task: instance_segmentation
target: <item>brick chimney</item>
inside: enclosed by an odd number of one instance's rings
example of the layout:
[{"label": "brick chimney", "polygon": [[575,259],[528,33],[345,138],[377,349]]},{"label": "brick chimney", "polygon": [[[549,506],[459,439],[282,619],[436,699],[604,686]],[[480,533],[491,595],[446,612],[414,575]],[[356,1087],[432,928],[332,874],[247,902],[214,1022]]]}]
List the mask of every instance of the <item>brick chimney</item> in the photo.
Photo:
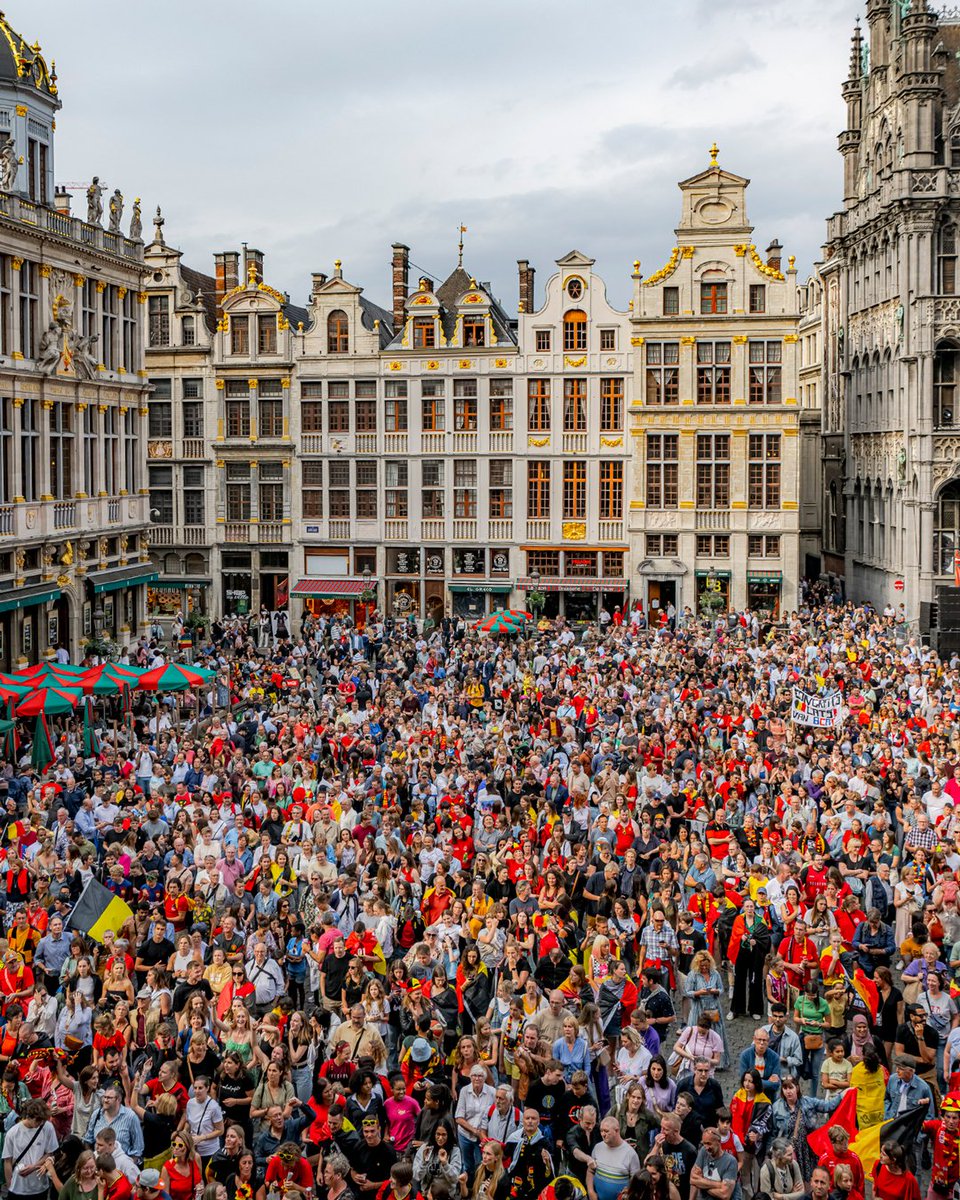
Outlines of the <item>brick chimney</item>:
[{"label": "brick chimney", "polygon": [[410,248],[401,243],[393,243],[392,248],[393,253],[392,260],[393,320],[395,332],[399,332],[404,326],[406,302],[408,292],[409,260]]},{"label": "brick chimney", "polygon": [[257,249],[249,248],[244,243],[243,248],[243,282],[246,283],[249,276],[250,267],[253,266],[255,269],[254,279],[257,284],[263,281],[263,265],[264,257],[263,252]]},{"label": "brick chimney", "polygon": [[775,238],[768,247],[766,252],[767,256],[767,266],[778,271],[781,269],[782,244]]},{"label": "brick chimney", "polygon": [[215,296],[216,304],[219,308],[225,294],[230,290],[238,285],[239,255],[236,251],[215,253],[215,279],[216,289]]},{"label": "brick chimney", "polygon": [[519,288],[519,300],[521,310],[526,313],[534,311],[535,275],[535,268],[530,266],[528,260],[518,260]]},{"label": "brick chimney", "polygon": [[56,187],[54,195],[54,207],[57,212],[66,216],[71,216],[71,196],[65,187]]}]

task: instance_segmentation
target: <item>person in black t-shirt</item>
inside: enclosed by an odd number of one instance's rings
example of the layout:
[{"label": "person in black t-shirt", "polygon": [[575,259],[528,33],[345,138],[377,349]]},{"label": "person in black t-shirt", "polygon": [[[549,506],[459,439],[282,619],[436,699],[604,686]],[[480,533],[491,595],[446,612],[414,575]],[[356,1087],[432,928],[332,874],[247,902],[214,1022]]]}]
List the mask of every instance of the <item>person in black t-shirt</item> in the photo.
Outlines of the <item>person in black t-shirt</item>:
[{"label": "person in black t-shirt", "polygon": [[152,967],[160,965],[164,967],[176,948],[165,936],[165,925],[163,921],[157,919],[154,923],[152,935],[138,947],[135,962],[135,968],[138,980],[141,986],[145,983],[147,971]]},{"label": "person in black t-shirt", "polygon": [[562,1145],[562,1136],[556,1126],[565,1105],[567,1091],[564,1079],[564,1069],[562,1063],[552,1058],[546,1064],[542,1077],[531,1084],[526,1099],[526,1107],[536,1109],[540,1115],[540,1130],[552,1145]]},{"label": "person in black t-shirt", "polygon": [[195,993],[201,993],[208,1001],[212,1000],[214,995],[210,983],[203,976],[203,964],[198,961],[192,961],[188,966],[186,979],[177,985],[174,991],[172,1001],[172,1009],[175,1014],[179,1014],[184,1008],[189,997]]},{"label": "person in black t-shirt", "polygon": [[383,1141],[379,1119],[374,1116],[363,1120],[362,1127],[363,1148],[359,1171],[355,1165],[351,1172],[351,1178],[361,1191],[377,1191],[389,1180],[391,1168],[399,1161],[395,1150]]},{"label": "person in black t-shirt", "polygon": [[939,1045],[939,1037],[935,1028],[926,1021],[927,1015],[923,1007],[917,1004],[907,1005],[904,1023],[898,1026],[894,1046],[894,1055],[903,1054],[911,1055],[916,1059],[918,1076],[933,1087],[936,1082],[936,1064]]},{"label": "person in black t-shirt", "polygon": [[660,1131],[654,1138],[652,1149],[664,1159],[668,1181],[677,1187],[681,1200],[689,1200],[690,1190],[690,1175],[699,1150],[694,1145],[682,1137],[680,1132],[681,1124],[680,1118],[674,1113],[667,1113],[661,1118]]}]

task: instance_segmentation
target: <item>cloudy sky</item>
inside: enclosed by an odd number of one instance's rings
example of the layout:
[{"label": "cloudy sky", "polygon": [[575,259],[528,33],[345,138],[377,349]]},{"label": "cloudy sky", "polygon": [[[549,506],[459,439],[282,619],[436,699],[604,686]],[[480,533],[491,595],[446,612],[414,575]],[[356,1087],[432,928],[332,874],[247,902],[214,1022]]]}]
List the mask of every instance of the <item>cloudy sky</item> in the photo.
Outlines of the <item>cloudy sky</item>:
[{"label": "cloudy sky", "polygon": [[625,306],[634,258],[648,275],[668,257],[679,212],[677,181],[707,166],[709,145],[717,139],[721,164],[750,178],[749,211],[760,250],[776,235],[805,272],[817,256],[826,217],[840,205],[841,165],[835,141],[845,119],[839,89],[847,68],[850,32],[863,0],[484,0],[483,4],[336,3],[332,0],[167,0],[161,5],[139,0],[6,0],[10,24],[56,60],[63,108],[57,123],[57,179],[78,184],[96,173],[127,196],[141,195],[145,214],[162,204],[168,241],[184,250],[188,264],[210,271],[212,252],[248,243],[266,252],[266,279],[303,303],[311,270],[329,270],[335,257],[370,298],[389,305],[391,242],[405,241],[418,268],[441,279],[455,266],[458,224],[468,225],[465,265],[516,310],[516,259],[531,259],[542,283],[556,259],[575,246],[596,258],[613,302]]}]

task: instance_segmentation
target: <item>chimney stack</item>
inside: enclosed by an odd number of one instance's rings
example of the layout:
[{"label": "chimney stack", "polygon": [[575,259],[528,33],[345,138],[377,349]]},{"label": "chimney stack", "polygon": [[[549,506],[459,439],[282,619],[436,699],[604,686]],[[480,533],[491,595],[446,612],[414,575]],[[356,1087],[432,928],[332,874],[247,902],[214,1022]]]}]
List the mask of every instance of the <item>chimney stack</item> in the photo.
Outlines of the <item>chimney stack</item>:
[{"label": "chimney stack", "polygon": [[215,253],[215,278],[216,288],[215,297],[217,308],[221,305],[224,295],[238,284],[239,254],[235,251]]},{"label": "chimney stack", "polygon": [[766,252],[767,256],[767,266],[775,270],[779,271],[781,267],[782,246],[778,239],[775,238],[768,247]]},{"label": "chimney stack", "polygon": [[519,301],[521,311],[528,313],[534,311],[535,273],[535,268],[530,266],[528,260],[518,260],[519,288]]},{"label": "chimney stack", "polygon": [[54,207],[57,212],[66,216],[71,216],[71,196],[65,187],[56,187],[54,195]]},{"label": "chimney stack", "polygon": [[254,267],[254,282],[259,283],[263,281],[263,265],[264,257],[263,252],[257,249],[249,248],[244,243],[243,250],[243,282],[246,283],[250,277],[250,267]]},{"label": "chimney stack", "polygon": [[392,263],[393,316],[394,332],[399,332],[403,327],[405,320],[406,301],[408,292],[409,260],[409,247],[401,243],[394,243],[392,247],[393,252]]}]

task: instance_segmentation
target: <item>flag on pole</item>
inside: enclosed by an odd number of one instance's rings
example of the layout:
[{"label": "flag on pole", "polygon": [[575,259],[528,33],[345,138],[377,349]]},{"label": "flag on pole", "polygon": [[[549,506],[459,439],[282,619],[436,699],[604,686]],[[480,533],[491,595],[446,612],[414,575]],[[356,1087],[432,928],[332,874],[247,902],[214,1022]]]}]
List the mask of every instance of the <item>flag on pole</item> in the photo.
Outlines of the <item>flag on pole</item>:
[{"label": "flag on pole", "polygon": [[87,934],[96,941],[102,942],[104,932],[109,929],[116,934],[133,915],[132,911],[128,904],[96,880],[91,878],[84,888],[66,923],[67,927]]}]

